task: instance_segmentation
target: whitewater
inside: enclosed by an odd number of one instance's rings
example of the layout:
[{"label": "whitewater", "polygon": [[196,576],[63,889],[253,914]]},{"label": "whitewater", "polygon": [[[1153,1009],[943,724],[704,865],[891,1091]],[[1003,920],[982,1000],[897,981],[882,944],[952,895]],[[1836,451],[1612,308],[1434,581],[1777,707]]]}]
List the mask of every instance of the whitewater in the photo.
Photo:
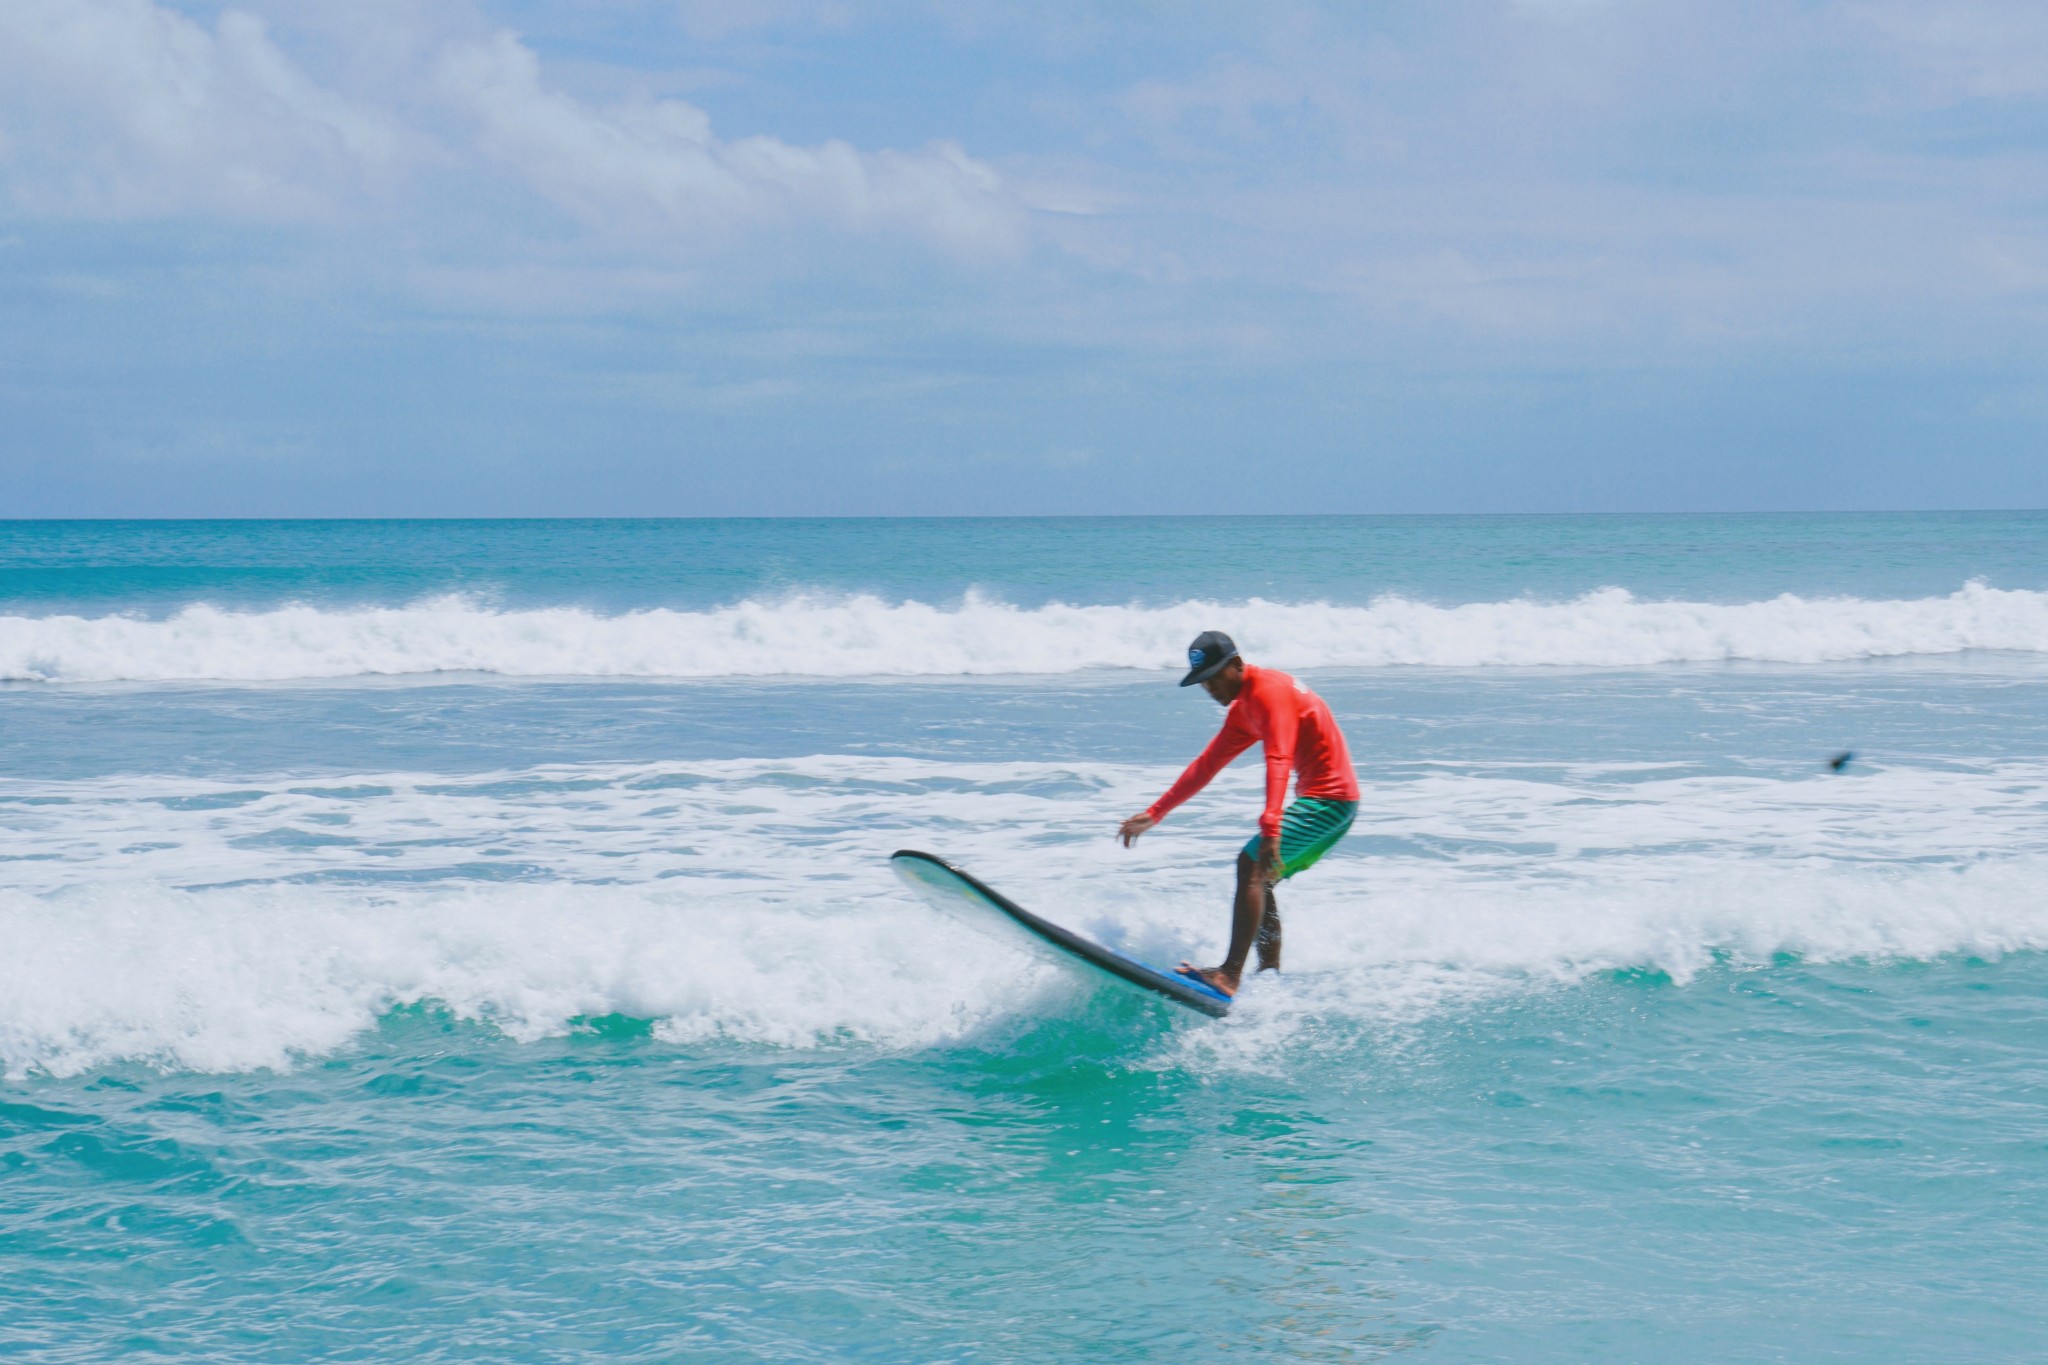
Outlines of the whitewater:
[{"label": "whitewater", "polygon": [[[1176,821],[1196,843],[1123,853],[1105,832],[1172,779],[1171,768],[819,758],[652,767],[551,767],[446,780],[419,774],[357,774],[308,786],[260,780],[0,785],[0,858],[19,870],[0,900],[0,933],[16,950],[0,967],[0,1063],[9,1075],[66,1074],[122,1061],[207,1070],[284,1067],[343,1048],[393,1008],[431,1003],[530,1041],[608,1014],[652,1020],[659,1035],[812,1047],[864,1041],[891,1048],[937,1046],[1062,1006],[1079,984],[907,902],[883,861],[895,846],[942,838],[997,882],[1021,887],[1101,938],[1156,956],[1191,943],[1221,951],[1212,862],[1238,823],[1216,812]],[[1308,1020],[1386,1023],[1497,993],[1639,969],[1685,983],[1720,964],[1930,960],[2048,948],[2048,765],[1783,778],[1681,775],[1635,766],[1527,774],[1432,764],[1381,768],[1363,790],[1361,830],[1378,851],[1302,886],[1294,973],[1218,1027],[1237,1049],[1269,1049]],[[1235,774],[1217,793],[1234,807],[1256,807],[1255,781]]]},{"label": "whitewater", "polygon": [[0,615],[0,681],[272,681],[467,672],[517,677],[814,677],[1056,674],[1091,669],[1158,669],[1202,629],[1223,627],[1276,664],[1291,667],[1644,666],[1739,661],[1805,664],[1984,651],[2048,654],[2048,592],[1998,589],[1974,581],[1943,597],[1900,600],[1783,596],[1738,603],[1640,600],[1623,587],[1603,588],[1562,603],[1522,600],[1435,605],[1388,594],[1363,605],[1188,600],[1164,607],[1052,604],[1021,608],[971,590],[950,605],[859,596],[797,595],[696,611],[657,608],[605,614],[582,608],[499,609],[463,596],[356,609],[290,605],[244,612],[196,602],[166,616]]}]

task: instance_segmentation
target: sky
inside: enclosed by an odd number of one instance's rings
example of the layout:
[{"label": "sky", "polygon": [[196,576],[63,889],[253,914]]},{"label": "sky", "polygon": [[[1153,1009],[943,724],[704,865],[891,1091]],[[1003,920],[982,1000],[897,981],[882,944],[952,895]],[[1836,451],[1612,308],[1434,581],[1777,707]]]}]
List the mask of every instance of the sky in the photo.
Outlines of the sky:
[{"label": "sky", "polygon": [[1566,512],[2048,507],[2048,5],[2027,0],[1415,0],[1411,3],[855,3],[851,0],[262,0],[230,6],[151,0],[0,0],[0,517]]}]

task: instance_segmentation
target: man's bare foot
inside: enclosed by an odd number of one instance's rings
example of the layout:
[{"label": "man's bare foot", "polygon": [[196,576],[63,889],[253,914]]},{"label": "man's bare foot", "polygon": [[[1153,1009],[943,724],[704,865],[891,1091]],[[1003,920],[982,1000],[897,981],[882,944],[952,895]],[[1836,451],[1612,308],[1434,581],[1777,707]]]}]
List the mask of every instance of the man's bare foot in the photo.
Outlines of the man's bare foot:
[{"label": "man's bare foot", "polygon": [[1234,997],[1240,985],[1241,975],[1229,973],[1221,967],[1203,969],[1194,967],[1191,963],[1183,961],[1177,969],[1177,974],[1195,979],[1228,997]]}]

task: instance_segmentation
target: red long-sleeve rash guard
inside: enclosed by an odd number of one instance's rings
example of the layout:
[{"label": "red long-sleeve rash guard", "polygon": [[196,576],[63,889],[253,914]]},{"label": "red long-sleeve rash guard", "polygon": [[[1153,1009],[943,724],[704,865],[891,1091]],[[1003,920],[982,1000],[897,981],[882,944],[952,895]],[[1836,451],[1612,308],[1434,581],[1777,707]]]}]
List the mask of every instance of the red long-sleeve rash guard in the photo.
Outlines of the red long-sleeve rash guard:
[{"label": "red long-sleeve rash guard", "polygon": [[1266,767],[1265,806],[1258,825],[1263,835],[1278,837],[1290,773],[1299,772],[1298,796],[1339,801],[1358,801],[1360,791],[1344,738],[1325,702],[1287,673],[1247,665],[1242,689],[1229,707],[1221,731],[1147,813],[1155,822],[1204,788],[1230,762],[1255,742],[1263,742]]}]

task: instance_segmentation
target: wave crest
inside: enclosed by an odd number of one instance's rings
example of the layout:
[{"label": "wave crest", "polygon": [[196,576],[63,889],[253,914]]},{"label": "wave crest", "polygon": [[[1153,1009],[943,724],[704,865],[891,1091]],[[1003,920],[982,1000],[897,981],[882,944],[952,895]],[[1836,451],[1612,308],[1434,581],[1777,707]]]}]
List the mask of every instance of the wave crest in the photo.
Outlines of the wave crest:
[{"label": "wave crest", "polygon": [[655,609],[607,615],[572,606],[500,611],[466,598],[446,597],[398,607],[327,609],[298,605],[242,613],[199,603],[161,620],[127,616],[0,616],[0,680],[45,682],[270,681],[471,672],[520,677],[966,676],[1052,674],[1103,668],[1156,669],[1179,658],[1188,638],[1206,628],[1226,628],[1254,655],[1285,667],[1643,666],[1734,661],[1810,664],[1984,650],[2048,653],[2048,592],[1998,589],[1974,582],[1947,596],[1905,600],[1781,597],[1737,604],[1645,600],[1611,587],[1560,603],[1519,600],[1440,606],[1389,595],[1364,606],[1190,600],[1163,607],[1052,604],[1025,609],[972,593],[953,606],[855,596],[800,595],[698,611]]}]

